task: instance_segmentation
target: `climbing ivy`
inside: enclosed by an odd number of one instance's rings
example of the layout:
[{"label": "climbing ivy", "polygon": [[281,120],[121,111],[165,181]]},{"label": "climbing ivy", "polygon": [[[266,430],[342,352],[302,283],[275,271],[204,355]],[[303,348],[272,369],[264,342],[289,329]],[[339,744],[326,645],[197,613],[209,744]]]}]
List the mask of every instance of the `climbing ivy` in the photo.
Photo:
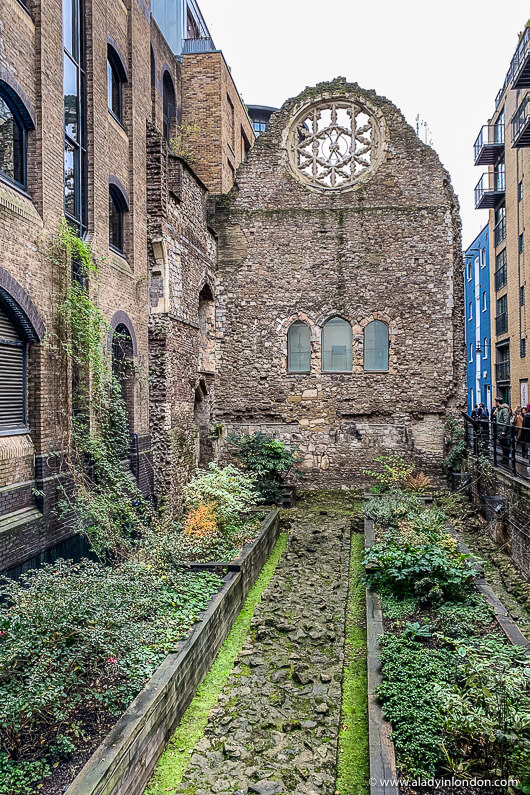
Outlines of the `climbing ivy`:
[{"label": "climbing ivy", "polygon": [[56,328],[51,340],[63,374],[61,462],[69,477],[63,481],[58,509],[62,517],[71,520],[75,530],[87,536],[95,553],[101,558],[122,559],[130,550],[131,538],[142,529],[147,519],[147,506],[140,493],[121,463],[129,448],[129,432],[127,412],[120,385],[112,370],[111,360],[103,346],[110,327],[90,295],[97,294],[99,268],[96,259],[88,244],[80,239],[63,218],[56,235],[48,241],[47,255],[56,264],[61,295]]}]

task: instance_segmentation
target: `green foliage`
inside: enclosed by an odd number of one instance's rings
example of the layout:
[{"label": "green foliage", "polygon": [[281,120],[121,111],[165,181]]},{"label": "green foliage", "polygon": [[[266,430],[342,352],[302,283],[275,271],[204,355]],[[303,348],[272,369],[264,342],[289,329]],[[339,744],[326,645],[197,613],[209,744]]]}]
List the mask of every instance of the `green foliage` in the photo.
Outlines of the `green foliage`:
[{"label": "green foliage", "polygon": [[173,154],[181,158],[191,166],[195,165],[196,159],[195,154],[197,150],[198,138],[201,132],[201,127],[196,121],[180,123],[176,125],[176,134],[170,141],[170,148]]},{"label": "green foliage", "polygon": [[[90,712],[119,714],[142,688],[155,669],[197,618],[221,583],[219,576],[206,572],[189,574],[174,572],[163,579],[146,565],[129,562],[115,568],[85,560],[78,564],[62,561],[28,572],[17,583],[4,578],[0,585],[0,727],[3,748],[9,758],[0,762],[0,792],[14,791],[5,783],[19,777],[23,784],[30,775],[45,775],[44,765],[68,756],[85,734],[85,718]],[[17,791],[33,793],[36,786],[27,786]]]},{"label": "green foliage", "polygon": [[422,625],[418,622],[407,622],[403,631],[403,636],[414,641],[419,641],[430,638],[432,634],[432,630],[430,622],[428,621]]},{"label": "green foliage", "polygon": [[468,769],[503,776],[508,774],[512,777],[523,776],[526,772],[519,764],[530,751],[530,670],[528,658],[523,649],[509,645],[504,639],[493,636],[487,636],[472,645],[467,642],[456,642],[458,669],[456,679],[450,686],[439,683],[435,685],[435,692],[443,717],[443,726],[455,751],[450,760],[457,760],[460,767],[464,761]]},{"label": "green foliage", "polygon": [[492,622],[494,617],[493,610],[478,593],[471,592],[463,603],[457,602],[449,602],[439,606],[436,617],[436,630],[445,636],[456,639],[465,638],[474,635],[477,631],[489,626]]},{"label": "green foliage", "polygon": [[367,470],[363,470],[364,475],[374,478],[378,483],[381,489],[384,491],[401,487],[413,472],[415,467],[413,463],[406,462],[403,456],[399,454],[383,455],[374,460],[381,465],[380,471]]},{"label": "green foliage", "polygon": [[383,593],[381,596],[383,611],[385,618],[391,621],[398,621],[406,617],[411,616],[418,610],[418,603],[416,598],[412,597],[400,598],[390,593]]},{"label": "green foliage", "polygon": [[398,520],[403,518],[412,516],[420,513],[424,507],[421,502],[417,497],[394,490],[390,490],[379,497],[372,498],[366,502],[363,509],[366,517],[373,520],[378,527],[386,529],[397,525]]},{"label": "green foliage", "polygon": [[446,458],[444,460],[444,467],[450,472],[461,472],[463,467],[464,458],[466,447],[464,430],[461,423],[449,416],[444,424],[445,434],[444,440],[447,452]]},{"label": "green foliage", "polygon": [[241,516],[248,512],[249,508],[256,502],[255,477],[251,475],[246,475],[231,464],[222,468],[211,462],[207,470],[198,470],[183,490],[183,494],[185,505],[188,510],[197,508],[202,505],[209,505],[213,507],[218,527],[223,534],[229,534],[231,526],[238,522]]},{"label": "green foliage", "polygon": [[[120,463],[127,454],[129,446],[129,432],[127,412],[120,385],[112,371],[111,360],[103,347],[110,328],[89,293],[97,286],[98,268],[89,246],[79,238],[63,219],[57,236],[48,242],[48,257],[59,267],[63,286],[63,299],[59,309],[57,329],[50,341],[61,360],[61,368],[66,376],[65,393],[61,397],[65,406],[72,405],[72,421],[68,410],[64,412],[63,445],[62,455],[72,485],[63,486],[58,508],[61,515],[70,519],[75,530],[86,534],[98,557],[124,558],[130,552],[130,537],[145,527],[148,511],[139,491]],[[82,276],[78,282],[70,277],[71,262],[76,262]],[[73,400],[69,394],[70,382],[73,390]]]},{"label": "green foliage", "polygon": [[454,653],[447,650],[435,650],[427,648],[422,644],[413,642],[402,635],[385,635],[382,639],[383,647],[381,657],[383,681],[378,690],[385,715],[392,724],[393,730],[392,735],[400,765],[406,768],[408,774],[425,778],[432,777],[443,761],[443,719],[436,702],[435,684],[453,681],[455,673]]},{"label": "green foliage", "polygon": [[30,761],[17,761],[10,759],[5,752],[0,752],[0,792],[10,795],[31,795],[40,789],[42,780],[50,774],[51,769],[48,763],[42,760]]},{"label": "green foliage", "polygon": [[253,434],[230,435],[228,439],[235,449],[234,456],[243,466],[246,470],[256,477],[256,486],[261,502],[267,504],[275,504],[281,497],[286,475],[299,459],[296,450],[289,449],[283,443],[264,433],[258,432]]}]

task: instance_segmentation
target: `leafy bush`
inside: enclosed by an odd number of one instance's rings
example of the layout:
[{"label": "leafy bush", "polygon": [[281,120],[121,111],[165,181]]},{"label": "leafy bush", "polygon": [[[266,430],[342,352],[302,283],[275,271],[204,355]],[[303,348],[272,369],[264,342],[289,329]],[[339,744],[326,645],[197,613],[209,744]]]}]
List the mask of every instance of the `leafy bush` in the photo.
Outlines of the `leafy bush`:
[{"label": "leafy bush", "polygon": [[449,416],[444,424],[445,434],[444,441],[447,453],[444,463],[445,468],[450,472],[461,472],[463,467],[465,452],[466,452],[465,433],[461,423]]},{"label": "leafy bush", "polygon": [[378,591],[388,591],[399,596],[415,596],[420,603],[438,604],[445,600],[459,600],[468,592],[474,573],[468,562],[468,556],[456,553],[451,556],[435,544],[413,547],[393,541],[377,542],[365,555],[364,562],[367,569],[366,579],[368,586]]},{"label": "leafy bush", "polygon": [[364,513],[367,518],[372,519],[377,526],[384,529],[397,526],[397,523],[400,518],[410,517],[421,513],[424,507],[420,500],[416,497],[412,495],[407,495],[400,491],[392,490],[376,498],[373,498],[367,501],[364,506]]},{"label": "leafy bush", "polygon": [[406,462],[403,456],[398,454],[380,456],[374,460],[381,465],[380,471],[368,470],[363,470],[363,474],[376,480],[381,490],[385,491],[402,487],[414,470],[415,466],[413,463]]},{"label": "leafy bush", "polygon": [[383,680],[377,691],[382,702],[385,715],[392,724],[393,730],[392,735],[400,765],[406,768],[408,774],[424,778],[432,777],[443,761],[443,719],[435,696],[435,684],[453,681],[455,674],[455,655],[452,651],[430,649],[401,635],[385,635],[382,639],[382,652],[381,657]]},{"label": "leafy bush", "polygon": [[211,462],[207,470],[198,470],[188,484],[183,488],[183,495],[186,507],[188,511],[196,509],[203,505],[212,506],[218,528],[222,532],[239,519],[256,501],[255,478],[250,475],[246,475],[231,464],[222,468]]},{"label": "leafy bush", "polygon": [[458,652],[456,656],[459,663],[456,679],[451,686],[439,683],[434,688],[443,717],[443,728],[450,737],[454,756],[447,755],[454,768],[461,769],[463,760],[469,769],[503,776],[507,774],[513,777],[529,775],[521,765],[523,758],[530,759],[530,668],[525,650],[508,644],[502,637],[486,636],[474,645],[464,642],[454,642]]},{"label": "leafy bush", "polygon": [[245,469],[256,477],[256,485],[261,503],[274,504],[280,499],[284,485],[286,475],[298,460],[297,450],[291,450],[281,442],[262,432],[251,434],[231,435],[227,438],[235,448],[234,457],[243,465]]},{"label": "leafy bush", "polygon": [[211,505],[201,505],[190,512],[186,517],[183,531],[185,535],[198,539],[211,537],[217,533],[217,528],[214,509]]},{"label": "leafy bush", "polygon": [[406,491],[414,493],[423,494],[429,489],[432,484],[432,479],[422,472],[415,475],[411,473],[403,483],[402,488]]},{"label": "leafy bush", "polygon": [[[36,792],[35,785],[20,789],[31,775],[45,775],[45,763],[69,754],[84,733],[84,719],[89,712],[119,714],[142,688],[157,666],[197,618],[221,583],[219,576],[207,572],[173,573],[162,579],[144,564],[128,563],[114,569],[86,560],[78,564],[62,561],[28,572],[17,582],[5,579],[0,582],[0,728],[2,747],[8,758],[0,758],[0,792],[16,792],[14,781],[20,792]],[[51,759],[43,758],[43,748],[47,748]]]}]

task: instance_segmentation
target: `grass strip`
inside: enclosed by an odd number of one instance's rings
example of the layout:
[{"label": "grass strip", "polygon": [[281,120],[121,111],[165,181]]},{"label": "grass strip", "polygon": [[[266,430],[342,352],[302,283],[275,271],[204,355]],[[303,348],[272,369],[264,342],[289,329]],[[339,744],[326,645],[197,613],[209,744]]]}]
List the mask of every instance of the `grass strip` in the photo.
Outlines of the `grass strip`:
[{"label": "grass strip", "polygon": [[221,647],[211,668],[187,709],[159,761],[149,784],[145,791],[145,795],[160,795],[178,786],[189,764],[191,756],[190,752],[203,735],[208,719],[209,712],[216,706],[219,696],[234,666],[234,662],[250,630],[250,621],[259,602],[274,573],[281,556],[287,545],[287,534],[280,534],[277,542],[248,596],[228,636]]},{"label": "grass strip", "polygon": [[354,533],[351,540],[350,569],[350,579],[346,619],[345,664],[343,679],[342,710],[341,715],[336,792],[345,795],[366,795],[369,791],[369,761],[367,699],[366,623],[365,618],[365,587],[362,581],[363,570],[362,563],[364,548],[363,534]]}]

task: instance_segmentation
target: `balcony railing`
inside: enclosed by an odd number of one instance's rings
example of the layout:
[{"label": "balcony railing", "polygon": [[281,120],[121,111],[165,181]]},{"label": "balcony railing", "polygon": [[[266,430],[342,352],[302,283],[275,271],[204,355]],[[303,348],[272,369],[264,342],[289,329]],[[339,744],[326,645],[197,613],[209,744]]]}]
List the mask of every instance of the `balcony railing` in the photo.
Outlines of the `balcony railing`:
[{"label": "balcony railing", "polygon": [[512,147],[526,147],[530,146],[530,102],[528,94],[524,99],[511,120],[512,132]]},{"label": "balcony railing", "polygon": [[484,173],[475,188],[475,205],[476,209],[490,208],[494,208],[503,197],[505,193],[505,171],[492,172]]},{"label": "balcony railing", "polygon": [[511,77],[512,81],[511,86],[512,89],[522,89],[530,87],[530,27],[526,27],[524,34],[511,61],[510,68]]},{"label": "balcony railing", "polygon": [[183,46],[183,54],[198,53],[211,52],[215,51],[215,47],[212,38],[208,36],[209,37],[192,38],[184,39]]},{"label": "balcony railing", "polygon": [[508,332],[508,313],[506,312],[499,315],[495,317],[496,325],[496,335],[499,336]]},{"label": "balcony railing", "polygon": [[495,163],[504,150],[505,137],[504,132],[504,123],[484,125],[481,129],[474,144],[474,161],[475,165],[491,165]]},{"label": "balcony railing", "polygon": [[506,381],[510,381],[510,362],[511,361],[507,360],[496,363],[495,367],[496,371],[496,382]]},{"label": "balcony railing", "polygon": [[494,245],[497,247],[504,241],[506,237],[506,218],[504,215],[495,226],[494,229]]},{"label": "balcony railing", "polygon": [[507,285],[507,267],[508,266],[504,265],[498,269],[495,273],[495,288],[497,292]]}]

